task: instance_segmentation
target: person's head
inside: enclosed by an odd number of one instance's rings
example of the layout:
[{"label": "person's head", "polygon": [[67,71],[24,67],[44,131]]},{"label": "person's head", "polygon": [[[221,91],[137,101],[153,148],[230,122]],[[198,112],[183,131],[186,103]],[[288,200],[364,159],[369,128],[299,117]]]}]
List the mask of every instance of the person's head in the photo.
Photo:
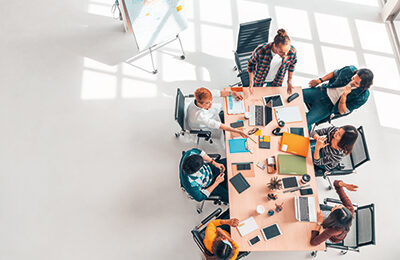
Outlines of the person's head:
[{"label": "person's head", "polygon": [[230,259],[233,255],[234,254],[232,245],[226,237],[226,233],[225,235],[221,228],[217,228],[217,236],[214,241],[212,246],[213,252],[215,256],[218,260],[223,260]]},{"label": "person's head", "polygon": [[197,106],[204,109],[208,109],[211,108],[213,99],[211,91],[206,88],[201,87],[203,88],[199,88],[195,91],[194,95],[196,102]]},{"label": "person's head", "polygon": [[204,162],[203,158],[199,155],[198,154],[194,154],[185,158],[182,164],[182,169],[184,174],[189,175],[195,173],[203,166]]},{"label": "person's head", "polygon": [[366,90],[370,88],[370,87],[373,83],[373,78],[374,76],[371,70],[364,68],[356,71],[356,72],[352,78],[350,85],[353,87],[359,88],[363,90]]},{"label": "person's head", "polygon": [[277,54],[283,58],[285,58],[291,47],[290,43],[290,39],[285,30],[284,29],[280,29],[277,31],[277,35],[274,38],[273,44],[274,46],[274,50]]},{"label": "person's head", "polygon": [[337,143],[337,146],[344,151],[346,155],[352,152],[353,147],[358,137],[358,133],[357,129],[353,126],[349,125],[345,125],[337,129],[332,135],[332,141]]},{"label": "person's head", "polygon": [[331,212],[327,218],[323,221],[322,226],[325,228],[338,228],[342,230],[348,231],[350,228],[352,222],[353,216],[350,210],[340,204],[332,208]]}]

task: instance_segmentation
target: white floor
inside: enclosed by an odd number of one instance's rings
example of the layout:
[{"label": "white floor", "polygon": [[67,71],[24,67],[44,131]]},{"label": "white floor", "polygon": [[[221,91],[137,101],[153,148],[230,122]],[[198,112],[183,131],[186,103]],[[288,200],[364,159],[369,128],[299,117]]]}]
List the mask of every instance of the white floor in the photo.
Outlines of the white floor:
[{"label": "white floor", "polygon": [[[376,245],[363,248],[360,253],[349,253],[339,259],[400,259],[398,189],[400,179],[398,161],[400,142],[400,81],[399,72],[385,26],[380,21],[377,0],[276,0],[266,1],[244,0],[204,0],[186,1],[190,28],[182,34],[187,60],[179,61],[179,44],[175,42],[156,53],[157,76],[123,62],[134,55],[131,36],[124,33],[122,24],[110,17],[110,6],[113,1],[100,0],[80,1],[9,1],[2,3],[0,14],[1,39],[0,44],[0,117],[1,121],[0,164],[0,259],[9,260],[36,259],[46,260],[129,259],[201,259],[201,255],[191,237],[190,230],[202,217],[195,212],[195,203],[186,198],[179,188],[177,167],[181,151],[196,145],[186,138],[176,139],[174,134],[179,128],[173,117],[176,88],[181,88],[184,93],[192,93],[197,87],[222,88],[237,81],[233,69],[233,53],[239,23],[266,17],[273,18],[271,38],[278,27],[286,28],[298,50],[299,59],[294,84],[305,86],[309,79],[348,64],[371,68],[376,74],[375,86],[368,104],[337,124],[364,125],[372,160],[360,168],[358,174],[344,179],[360,186],[359,191],[349,195],[358,204],[376,203]],[[307,252],[275,252],[271,253],[252,253],[247,259],[309,259]],[[334,192],[325,190],[325,183],[320,179],[320,198],[336,196]],[[331,250],[318,254],[321,259],[338,258],[338,251]],[[151,69],[147,57],[134,64]],[[207,151],[221,151],[217,144]]]}]

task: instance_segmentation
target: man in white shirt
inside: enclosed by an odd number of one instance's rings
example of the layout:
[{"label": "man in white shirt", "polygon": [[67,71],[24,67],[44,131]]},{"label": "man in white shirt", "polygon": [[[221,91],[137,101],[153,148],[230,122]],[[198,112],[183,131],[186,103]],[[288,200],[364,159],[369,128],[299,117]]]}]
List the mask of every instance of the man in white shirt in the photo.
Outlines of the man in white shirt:
[{"label": "man in white shirt", "polygon": [[213,104],[213,97],[224,97],[232,95],[234,97],[238,100],[242,100],[243,98],[240,94],[234,91],[223,91],[215,90],[211,91],[206,88],[199,88],[194,92],[195,99],[188,107],[186,116],[189,129],[199,130],[197,129],[205,130],[220,129],[240,134],[242,137],[246,138],[249,136],[243,132],[243,130],[236,129],[224,124],[220,119],[219,114],[222,110],[222,104]]}]

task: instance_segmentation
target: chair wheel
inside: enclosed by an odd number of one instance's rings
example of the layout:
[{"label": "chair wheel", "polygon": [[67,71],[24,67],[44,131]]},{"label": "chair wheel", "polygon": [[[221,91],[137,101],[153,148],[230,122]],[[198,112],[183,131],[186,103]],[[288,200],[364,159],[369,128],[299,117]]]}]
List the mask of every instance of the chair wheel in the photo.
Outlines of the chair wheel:
[{"label": "chair wheel", "polygon": [[238,67],[237,69],[237,66],[234,66],[233,69],[235,71],[237,71]]},{"label": "chair wheel", "polygon": [[202,212],[202,210],[198,208],[197,210],[196,210],[198,214],[201,214]]},{"label": "chair wheel", "polygon": [[180,57],[183,61],[185,59],[185,55],[181,55]]},{"label": "chair wheel", "polygon": [[151,73],[156,74],[157,74],[158,70],[155,70]]},{"label": "chair wheel", "polygon": [[311,254],[311,256],[315,258],[317,256],[317,252],[316,251],[312,251]]},{"label": "chair wheel", "polygon": [[175,136],[178,137],[181,135],[179,133],[175,133]]},{"label": "chair wheel", "polygon": [[331,185],[330,187],[329,185],[328,190],[332,190],[333,189]]},{"label": "chair wheel", "polygon": [[210,144],[214,144],[213,143],[212,139],[209,140]]}]

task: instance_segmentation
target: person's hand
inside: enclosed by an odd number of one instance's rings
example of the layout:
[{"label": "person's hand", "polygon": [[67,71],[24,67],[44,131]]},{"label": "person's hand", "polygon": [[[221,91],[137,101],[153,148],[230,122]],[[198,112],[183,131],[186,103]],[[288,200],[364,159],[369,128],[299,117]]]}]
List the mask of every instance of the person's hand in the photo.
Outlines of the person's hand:
[{"label": "person's hand", "polygon": [[251,79],[249,85],[249,91],[251,95],[254,94],[254,83]]},{"label": "person's hand", "polygon": [[236,218],[233,218],[229,220],[229,225],[233,227],[234,227],[238,226],[239,222],[240,221]]},{"label": "person's hand", "polygon": [[243,138],[248,138],[248,134],[246,134],[243,130],[239,130],[238,134],[239,133]]},{"label": "person's hand", "polygon": [[218,168],[219,169],[221,173],[225,172],[225,166],[222,164],[218,163],[214,161],[214,166]]},{"label": "person's hand", "polygon": [[321,224],[324,220],[324,214],[320,211],[319,213],[318,211],[317,218],[317,223]]},{"label": "person's hand", "polygon": [[287,93],[290,95],[292,93],[293,87],[292,83],[293,82],[289,81],[287,83]]},{"label": "person's hand", "polygon": [[358,188],[359,187],[353,184],[349,184],[345,183],[342,181],[338,183],[340,184],[339,185],[346,188],[347,190],[352,191],[357,191]]},{"label": "person's hand", "polygon": [[236,98],[237,101],[243,100],[243,96],[237,92],[233,91],[232,92],[232,96]]},{"label": "person's hand", "polygon": [[314,79],[310,81],[309,84],[310,87],[315,87],[321,83],[322,82],[318,79]]},{"label": "person's hand", "polygon": [[347,96],[351,91],[351,87],[352,86],[349,85],[345,86],[345,87],[343,91],[342,95]]},{"label": "person's hand", "polygon": [[219,184],[223,182],[224,180],[225,175],[222,171],[222,173],[220,173],[217,177],[215,181],[215,183]]},{"label": "person's hand", "polygon": [[327,143],[324,142],[328,139],[327,138],[322,136],[323,137],[319,136],[316,141],[316,149],[320,149],[328,145]]}]

